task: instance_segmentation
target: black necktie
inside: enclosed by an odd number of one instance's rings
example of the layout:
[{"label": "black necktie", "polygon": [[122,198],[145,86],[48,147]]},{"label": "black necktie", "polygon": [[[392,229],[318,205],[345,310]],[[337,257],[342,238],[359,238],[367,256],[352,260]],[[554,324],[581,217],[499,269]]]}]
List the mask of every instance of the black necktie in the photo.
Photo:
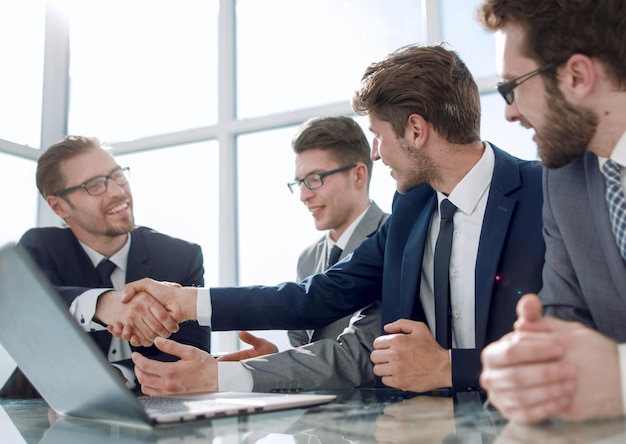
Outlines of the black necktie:
[{"label": "black necktie", "polygon": [[331,249],[331,251],[329,255],[327,264],[327,268],[329,268],[338,262],[340,255],[341,257],[342,249],[335,244]]},{"label": "black necktie", "polygon": [[96,268],[100,279],[99,287],[104,288],[114,288],[111,281],[111,273],[115,270],[116,266],[113,262],[106,258],[100,262]]},{"label": "black necktie", "polygon": [[449,271],[453,232],[453,216],[457,208],[449,200],[445,199],[440,203],[440,229],[435,248],[434,259],[434,290],[436,325],[436,339],[441,346],[446,349],[451,349],[450,294]]}]

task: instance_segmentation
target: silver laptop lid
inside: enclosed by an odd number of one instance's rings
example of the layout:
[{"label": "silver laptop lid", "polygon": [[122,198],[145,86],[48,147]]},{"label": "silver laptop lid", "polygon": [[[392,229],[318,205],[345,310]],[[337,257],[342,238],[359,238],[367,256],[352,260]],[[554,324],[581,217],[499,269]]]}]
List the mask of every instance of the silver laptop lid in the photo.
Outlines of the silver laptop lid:
[{"label": "silver laptop lid", "polygon": [[0,331],[0,342],[50,406],[60,414],[85,418],[134,424],[151,422],[146,413],[135,397],[122,383],[120,378],[93,342],[80,328],[47,280],[22,248],[12,243],[0,248]]}]

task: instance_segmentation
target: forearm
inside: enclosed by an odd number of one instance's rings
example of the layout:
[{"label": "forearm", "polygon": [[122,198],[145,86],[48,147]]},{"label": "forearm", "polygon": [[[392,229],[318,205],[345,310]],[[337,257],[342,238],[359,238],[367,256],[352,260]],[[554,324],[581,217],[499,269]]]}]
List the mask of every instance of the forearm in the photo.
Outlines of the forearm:
[{"label": "forearm", "polygon": [[260,358],[246,360],[241,362],[251,371],[253,382],[253,392],[278,392],[346,389],[373,386],[375,379],[372,369],[372,364],[369,358],[369,350],[363,347],[357,338],[353,335],[344,342],[328,339],[322,340],[303,346]]}]

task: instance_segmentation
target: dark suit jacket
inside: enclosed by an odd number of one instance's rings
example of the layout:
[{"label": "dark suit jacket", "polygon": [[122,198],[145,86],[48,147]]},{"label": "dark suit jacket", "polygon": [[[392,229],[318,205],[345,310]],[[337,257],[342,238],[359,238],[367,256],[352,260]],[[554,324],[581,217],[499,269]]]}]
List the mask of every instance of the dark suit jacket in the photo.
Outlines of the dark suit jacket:
[{"label": "dark suit jacket", "polygon": [[[203,256],[200,246],[159,233],[147,227],[136,227],[131,233],[131,243],[128,256],[126,283],[147,277],[162,281],[176,282],[186,286],[202,286],[204,282]],[[32,229],[26,232],[19,242],[29,253],[61,295],[68,307],[77,296],[89,289],[98,287],[98,275],[91,261],[69,228],[46,227]],[[193,345],[206,351],[210,352],[210,327],[199,327],[197,321],[182,323],[178,331],[170,337],[178,342]],[[150,347],[131,347],[132,349],[152,358],[164,361],[172,361],[174,357],[161,352],[155,346]],[[96,341],[106,356],[112,336],[107,332],[100,332],[96,335],[106,335],[108,342],[104,342],[100,339]],[[131,366],[132,362],[125,362],[125,366]]]},{"label": "dark suit jacket", "polygon": [[[422,184],[406,194],[395,196],[391,217],[382,228],[352,253],[350,259],[339,263],[324,273],[314,275],[299,283],[286,283],[273,287],[211,288],[213,330],[318,328],[378,299],[382,299],[382,325],[403,317],[426,322],[419,298],[422,257],[432,214],[436,206],[436,192],[430,187]],[[478,387],[480,368],[480,351],[488,344],[510,331],[516,318],[515,305],[523,293],[539,291],[545,246],[543,241],[541,213],[542,199],[541,181],[542,167],[536,162],[520,160],[494,147],[495,165],[476,258],[475,311],[476,349],[452,349],[452,378],[455,391]]]},{"label": "dark suit jacket", "polygon": [[606,187],[604,177],[599,169],[597,155],[587,152],[584,156],[559,169],[544,171],[544,218],[546,246],[546,260],[543,277],[544,285],[540,295],[547,313],[569,320],[579,321],[620,342],[626,341],[626,305],[624,301],[626,285],[626,264],[620,254],[611,226],[606,198]]}]

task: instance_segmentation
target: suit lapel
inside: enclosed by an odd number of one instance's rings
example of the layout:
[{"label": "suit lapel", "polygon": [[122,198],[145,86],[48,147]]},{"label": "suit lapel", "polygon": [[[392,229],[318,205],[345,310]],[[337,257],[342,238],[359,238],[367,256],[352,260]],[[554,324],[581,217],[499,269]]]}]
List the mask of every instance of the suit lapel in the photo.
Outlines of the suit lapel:
[{"label": "suit lapel", "polygon": [[346,245],[340,257],[342,259],[361,244],[365,239],[370,237],[375,234],[382,224],[382,220],[385,218],[385,214],[373,201],[359,224],[358,224]]},{"label": "suit lapel", "polygon": [[605,197],[606,191],[606,187],[604,179],[599,169],[597,156],[587,153],[584,158],[585,177],[588,184],[588,196],[589,204],[592,210],[591,217],[597,233],[600,249],[603,253],[607,267],[615,285],[616,289],[620,289],[626,288],[626,275],[624,272],[624,261],[620,254],[613,232],[609,216],[608,208]]},{"label": "suit lapel", "polygon": [[482,226],[476,262],[475,279],[475,345],[478,350],[484,347],[490,307],[494,283],[494,276],[497,276],[500,257],[506,240],[509,227],[517,201],[517,199],[506,196],[521,186],[521,181],[518,164],[515,160],[494,147],[495,160],[494,171]]},{"label": "suit lapel", "polygon": [[131,232],[131,244],[129,250],[127,262],[126,282],[132,282],[151,275],[149,263],[149,257],[143,237],[143,231],[136,229]]},{"label": "suit lapel", "polygon": [[[419,296],[421,277],[421,271],[425,245],[428,235],[432,215],[436,207],[436,199],[434,191],[424,206],[424,212],[416,208],[416,211],[420,211],[420,215],[415,223],[407,240],[403,256],[402,265],[399,306],[400,313],[400,317],[410,319],[413,317],[413,311],[416,301]],[[422,318],[414,320],[426,321],[425,317],[422,313]]]}]

